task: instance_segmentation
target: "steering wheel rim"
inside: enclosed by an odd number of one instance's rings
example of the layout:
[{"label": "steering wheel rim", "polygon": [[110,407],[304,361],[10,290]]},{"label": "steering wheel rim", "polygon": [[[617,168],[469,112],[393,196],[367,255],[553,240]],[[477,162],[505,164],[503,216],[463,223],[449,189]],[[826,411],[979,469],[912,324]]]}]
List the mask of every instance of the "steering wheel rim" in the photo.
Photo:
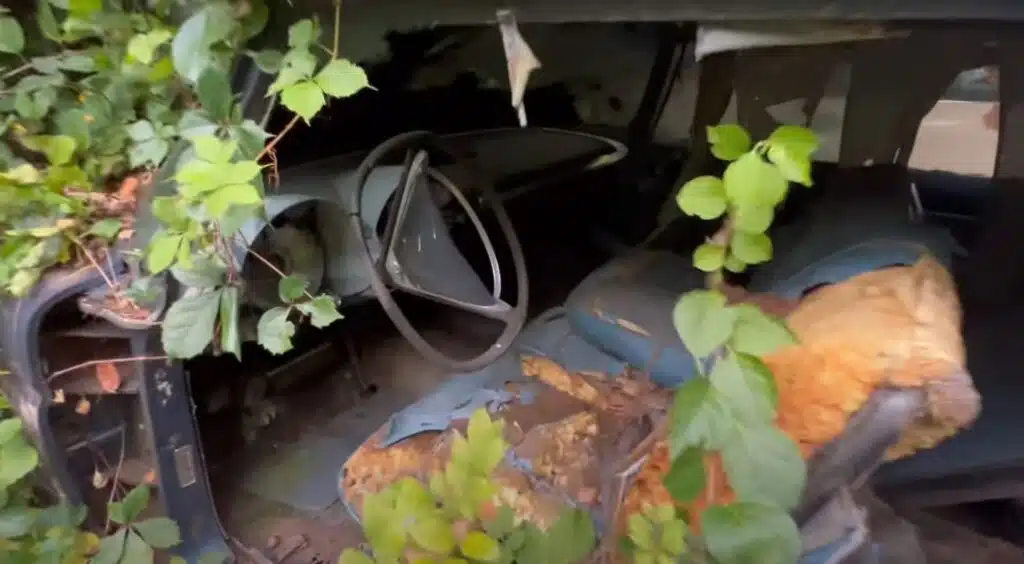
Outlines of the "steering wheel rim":
[{"label": "steering wheel rim", "polygon": [[[482,368],[492,363],[508,351],[525,326],[528,302],[528,281],[524,254],[508,214],[489,181],[479,170],[473,167],[476,178],[480,180],[478,188],[483,199],[491,206],[501,233],[510,248],[518,293],[516,303],[500,320],[506,324],[502,332],[491,346],[478,356],[465,360],[451,358],[426,341],[412,325],[396,303],[386,278],[390,277],[381,261],[374,261],[361,215],[361,203],[366,183],[383,158],[401,148],[424,150],[443,153],[457,159],[459,155],[445,145],[440,138],[427,131],[414,131],[397,135],[381,143],[367,155],[356,170],[355,212],[350,216],[361,243],[356,246],[367,267],[371,288],[382,307],[404,338],[427,360],[453,371],[467,372]],[[394,205],[399,206],[410,189],[408,176],[412,159],[407,158],[400,185],[395,194]],[[383,241],[382,256],[385,262],[392,241]],[[449,303],[454,309],[467,310]]]}]

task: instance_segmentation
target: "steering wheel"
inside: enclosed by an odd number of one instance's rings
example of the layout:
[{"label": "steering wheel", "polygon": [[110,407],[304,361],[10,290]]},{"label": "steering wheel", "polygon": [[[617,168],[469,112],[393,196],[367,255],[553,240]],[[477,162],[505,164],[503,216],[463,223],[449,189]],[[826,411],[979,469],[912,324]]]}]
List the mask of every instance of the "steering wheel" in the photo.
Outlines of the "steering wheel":
[{"label": "steering wheel", "polygon": [[[385,157],[402,149],[406,150],[406,158],[400,182],[393,196],[380,246],[380,256],[376,259],[371,249],[372,228],[368,229],[358,211],[352,216],[361,244],[355,246],[366,261],[371,288],[386,313],[403,336],[426,359],[454,371],[473,371],[488,365],[506,352],[523,329],[527,315],[528,283],[524,254],[508,215],[492,185],[482,173],[448,148],[440,138],[429,132],[415,131],[392,137],[374,148],[356,170],[355,210],[359,210],[364,190],[374,170]],[[392,294],[393,288],[462,310],[502,322],[505,328],[491,346],[479,356],[467,360],[452,358],[428,343],[412,325],[397,304]],[[466,197],[449,178],[429,165],[430,154],[446,156],[462,165],[476,182],[476,188],[484,201],[494,211],[500,231],[510,249],[517,283],[518,298],[514,307],[501,299],[501,271],[492,242]],[[490,262],[494,289],[489,290],[453,242],[438,206],[431,195],[431,185],[445,189],[462,206],[482,241]]]}]

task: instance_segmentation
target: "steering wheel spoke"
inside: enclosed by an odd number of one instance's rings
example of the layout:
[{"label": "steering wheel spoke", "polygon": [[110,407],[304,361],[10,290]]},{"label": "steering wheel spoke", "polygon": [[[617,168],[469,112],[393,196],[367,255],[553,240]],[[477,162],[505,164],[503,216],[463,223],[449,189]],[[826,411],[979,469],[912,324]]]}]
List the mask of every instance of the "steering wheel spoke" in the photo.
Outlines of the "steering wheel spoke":
[{"label": "steering wheel spoke", "polygon": [[[363,255],[369,268],[372,289],[386,312],[406,339],[428,359],[455,370],[472,370],[485,366],[506,352],[525,324],[528,290],[524,257],[510,220],[493,188],[480,176],[478,189],[483,200],[491,205],[512,254],[518,297],[516,304],[511,305],[501,299],[502,275],[494,246],[477,214],[463,192],[446,176],[429,166],[429,151],[445,152],[454,157],[437,138],[427,132],[413,132],[390,139],[372,151],[357,170],[357,201],[362,201],[362,192],[371,172],[386,155],[402,148],[407,148],[404,170],[392,202],[382,240],[383,253],[377,261],[371,254],[367,233],[359,216],[352,217],[361,224],[354,231],[361,234]],[[506,327],[491,348],[476,358],[465,360],[451,359],[427,343],[411,325],[391,296],[391,287],[458,309],[502,322]],[[482,241],[489,260],[493,287],[489,289],[452,240],[440,209],[432,196],[430,183],[444,188],[463,208]]]}]

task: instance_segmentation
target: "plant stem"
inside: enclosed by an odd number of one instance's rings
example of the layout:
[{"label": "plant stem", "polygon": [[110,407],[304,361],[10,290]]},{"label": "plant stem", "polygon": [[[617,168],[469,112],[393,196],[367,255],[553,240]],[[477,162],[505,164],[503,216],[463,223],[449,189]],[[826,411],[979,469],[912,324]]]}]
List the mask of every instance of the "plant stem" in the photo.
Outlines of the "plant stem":
[{"label": "plant stem", "polygon": [[257,156],[255,160],[258,162],[271,151],[290,130],[296,125],[300,118],[301,117],[296,114],[286,125],[264,148]]},{"label": "plant stem", "polygon": [[165,355],[158,355],[154,356],[139,356],[123,358],[101,359],[86,361],[51,373],[47,378],[48,382],[60,376],[79,369],[101,364],[108,363],[112,364],[139,361],[146,361],[167,360],[169,357]]},{"label": "plant stem", "polygon": [[68,235],[71,239],[79,248],[84,255],[103,278],[108,287],[112,290],[116,292],[117,288],[113,281],[109,278],[103,268],[99,264],[88,249],[80,239],[73,235]]},{"label": "plant stem", "polygon": [[333,37],[332,52],[332,58],[336,58],[338,56],[340,40],[340,16],[342,5],[342,0],[335,0],[334,21]]},{"label": "plant stem", "polygon": [[[255,251],[246,244],[246,251],[260,261],[274,272],[283,278],[287,278],[289,276],[274,265],[268,260]],[[304,290],[305,296],[310,300],[315,299],[308,291]]]}]

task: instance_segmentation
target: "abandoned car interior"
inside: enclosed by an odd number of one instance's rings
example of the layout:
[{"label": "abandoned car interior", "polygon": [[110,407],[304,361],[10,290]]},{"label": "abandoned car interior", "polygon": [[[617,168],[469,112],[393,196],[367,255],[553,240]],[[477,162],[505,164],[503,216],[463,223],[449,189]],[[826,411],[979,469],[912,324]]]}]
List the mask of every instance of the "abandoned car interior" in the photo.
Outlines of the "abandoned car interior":
[{"label": "abandoned car interior", "polygon": [[[347,37],[375,88],[339,102],[279,144],[275,178],[267,178],[266,219],[243,226],[243,237],[278,269],[301,274],[315,291],[333,295],[344,319],[322,330],[300,326],[293,351],[275,356],[255,345],[256,319],[278,299],[273,269],[242,254],[244,356],[207,356],[184,362],[146,361],[162,354],[158,329],[132,327],[89,311],[89,296],[103,281],[95,271],[61,272],[44,279],[31,296],[0,308],[0,353],[6,366],[24,366],[3,383],[4,393],[30,418],[49,480],[61,496],[76,503],[104,502],[106,489],[96,487],[98,460],[120,461],[113,483],[153,485],[163,513],[179,522],[183,543],[174,550],[191,563],[210,551],[235,555],[239,562],[335,562],[342,549],[360,545],[361,500],[389,484],[443,465],[440,445],[480,407],[499,415],[518,433],[500,475],[518,517],[544,525],[566,503],[587,511],[604,534],[649,503],[671,500],[661,481],[671,462],[664,443],[630,466],[626,488],[614,495],[603,485],[618,422],[664,399],[699,370],[673,327],[672,310],[680,295],[706,284],[690,257],[718,226],[681,213],[674,197],[685,181],[725,169],[709,148],[709,126],[739,123],[758,141],[783,124],[810,127],[820,138],[809,188],[794,186],[771,224],[774,258],[728,278],[738,297],[784,315],[799,344],[764,359],[778,381],[779,427],[797,443],[808,467],[803,497],[792,513],[804,541],[800,564],[1024,562],[1024,409],[1024,382],[1015,375],[1016,337],[1024,327],[1024,257],[1018,249],[1024,145],[1024,64],[1013,28],[986,24],[691,21],[687,23],[516,23],[514,10],[452,25],[392,32],[357,46],[373,29]],[[138,357],[113,392],[96,381],[90,359]],[[268,79],[252,64],[234,80],[241,98]],[[510,41],[537,63],[526,73],[508,61]],[[290,118],[274,110],[267,130],[279,130]],[[263,116],[270,102],[255,96],[250,113]],[[137,237],[153,226],[142,205]],[[174,183],[157,182],[152,198]]]}]

